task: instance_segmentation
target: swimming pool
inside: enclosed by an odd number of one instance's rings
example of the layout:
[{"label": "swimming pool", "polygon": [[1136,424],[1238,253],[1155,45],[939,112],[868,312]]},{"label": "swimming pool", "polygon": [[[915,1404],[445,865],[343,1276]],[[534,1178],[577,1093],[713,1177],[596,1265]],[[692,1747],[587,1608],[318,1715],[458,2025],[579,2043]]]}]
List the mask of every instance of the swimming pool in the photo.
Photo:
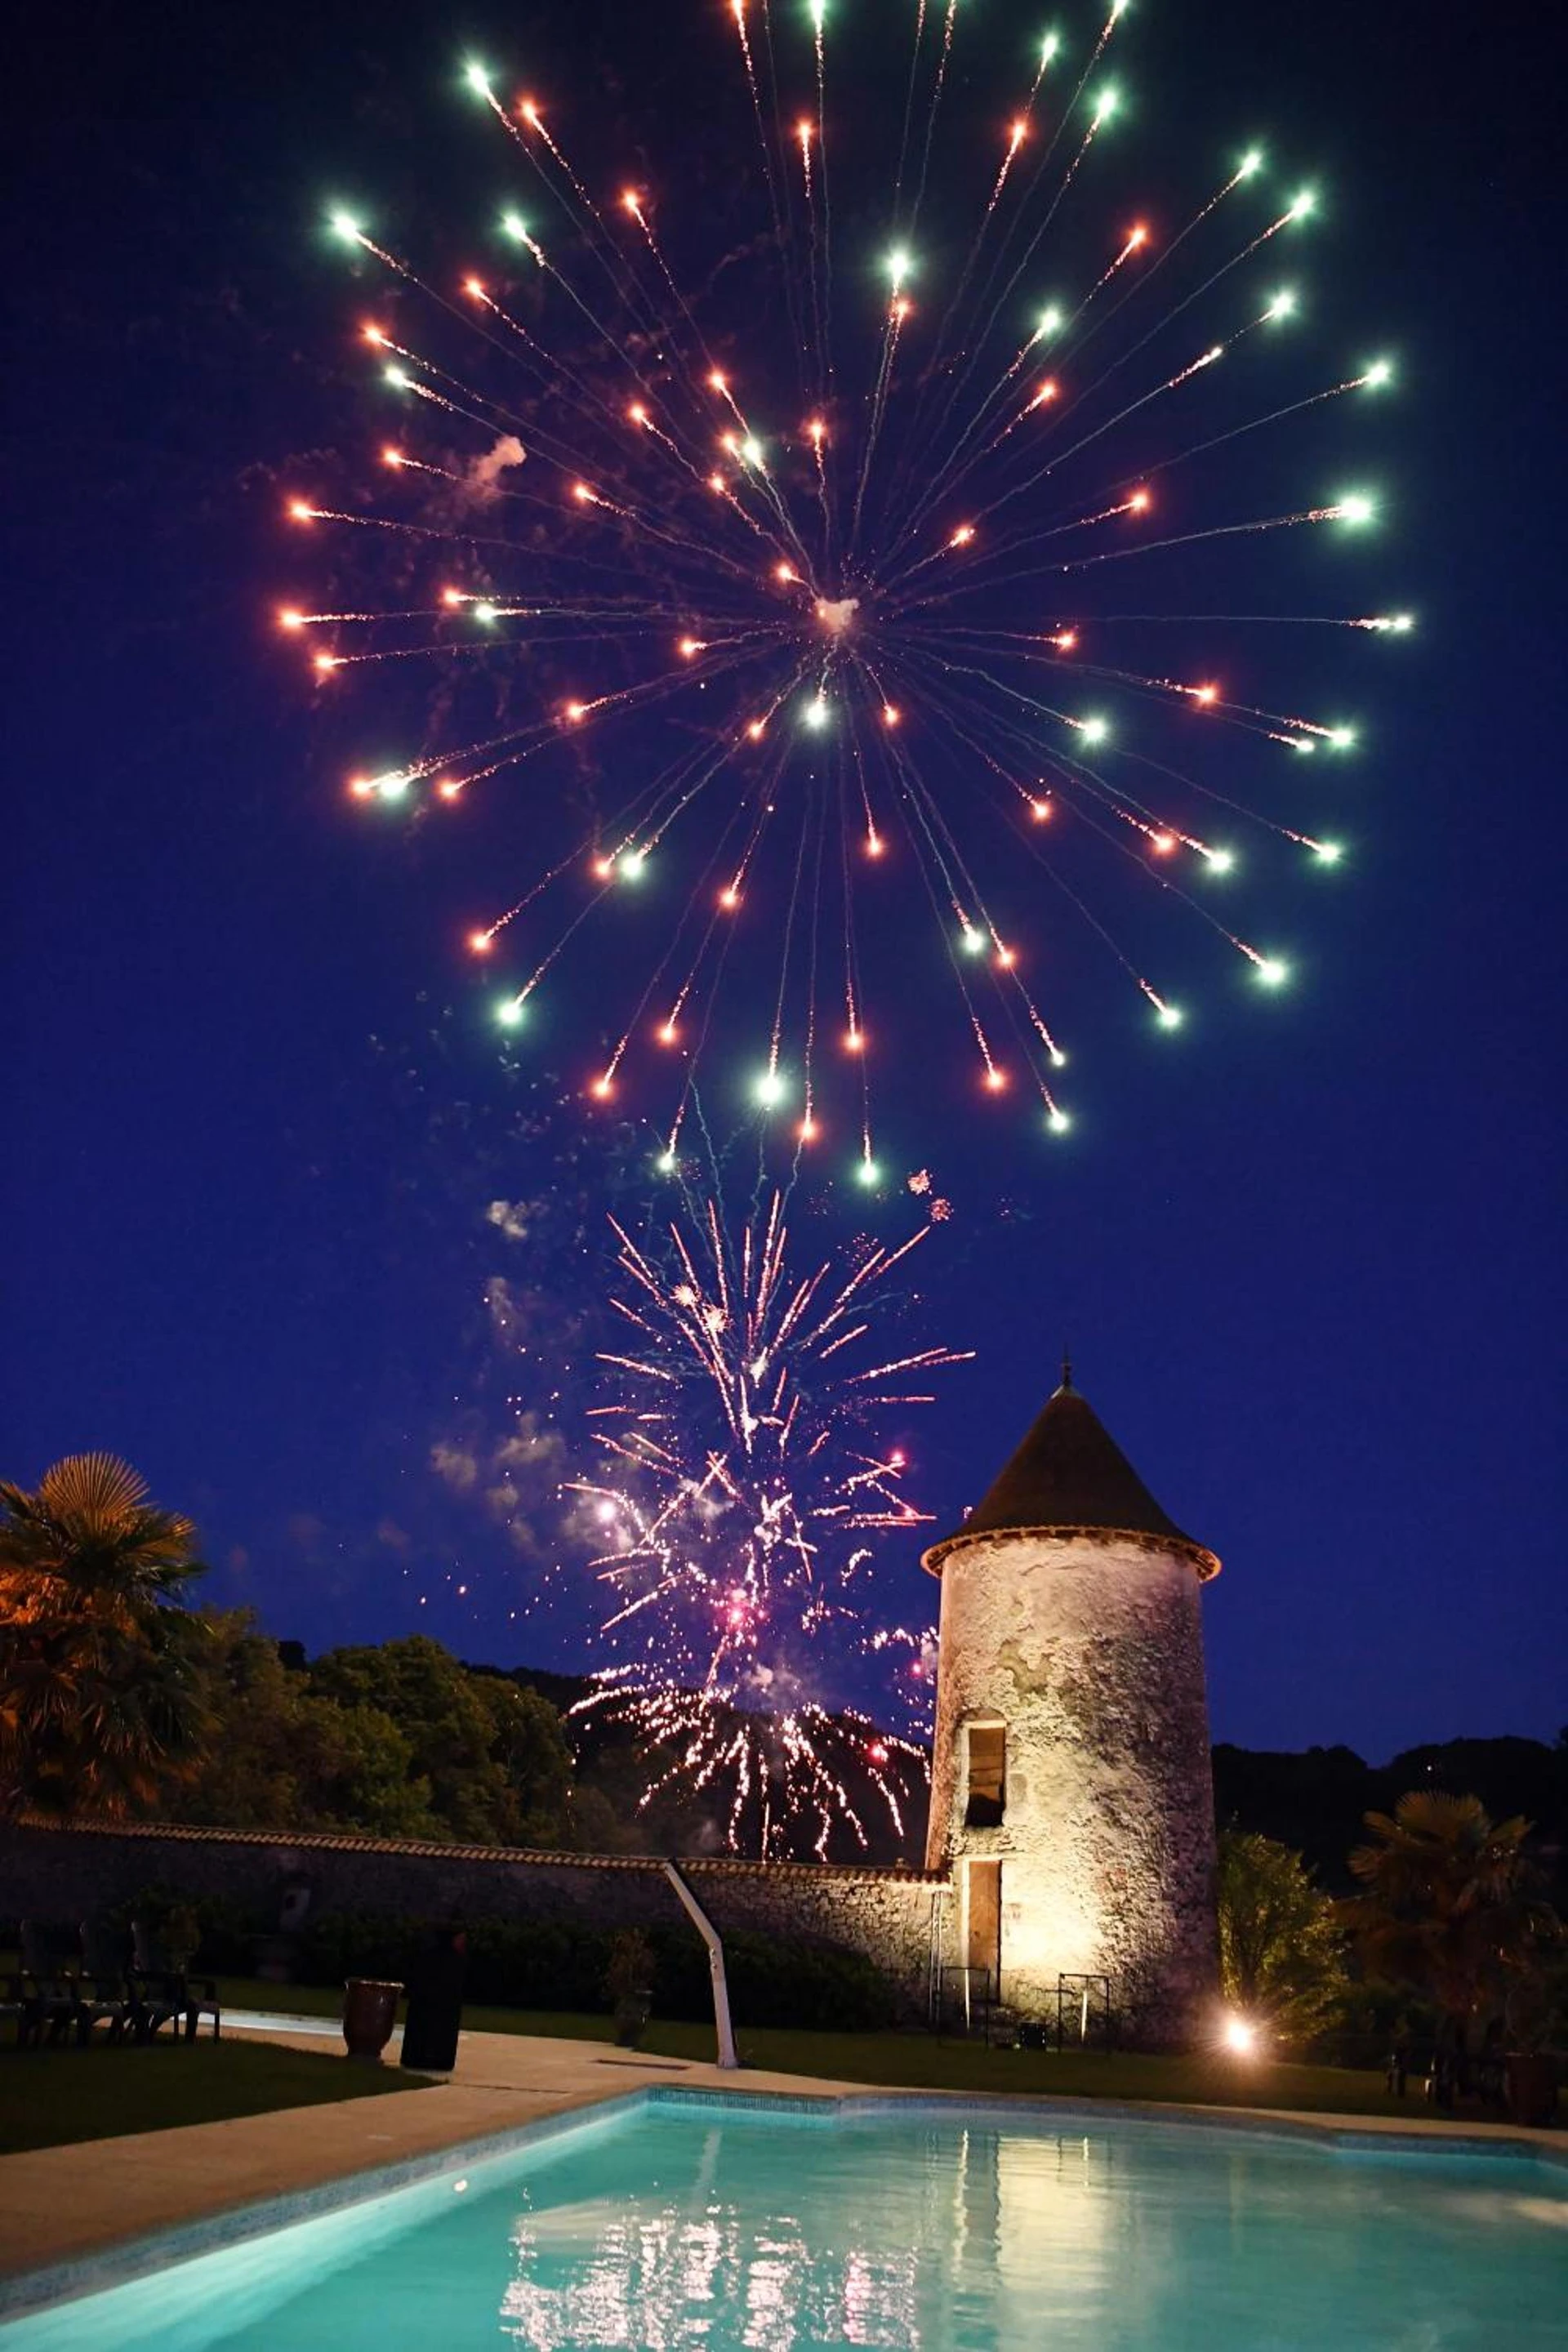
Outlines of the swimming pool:
[{"label": "swimming pool", "polygon": [[1248,2132],[1097,2116],[1028,2116],[874,2099],[843,2105],[708,2101],[666,2093],[641,2097],[419,2180],[0,2326],[0,2352],[429,2352],[487,2347],[757,2347],[760,2352],[844,2346],[971,2352],[1048,2345],[1053,2352],[1264,2352],[1375,2346],[1379,2352],[1521,2352],[1561,2343],[1568,2261],[1568,2173],[1522,2158],[1347,2151]]}]

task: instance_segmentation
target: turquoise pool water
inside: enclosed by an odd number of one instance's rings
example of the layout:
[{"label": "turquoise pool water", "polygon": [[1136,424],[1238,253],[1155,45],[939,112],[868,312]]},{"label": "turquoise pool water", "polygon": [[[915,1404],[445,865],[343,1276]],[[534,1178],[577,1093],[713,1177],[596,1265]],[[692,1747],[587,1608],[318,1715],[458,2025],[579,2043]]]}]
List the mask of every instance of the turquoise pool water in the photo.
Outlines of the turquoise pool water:
[{"label": "turquoise pool water", "polygon": [[1384,2352],[1521,2352],[1563,2344],[1568,2328],[1568,2178],[1523,2160],[1343,2154],[1236,2133],[1128,2121],[1040,2122],[887,2110],[822,2119],[672,2103],[649,2105],[195,2260],[0,2329],[0,2352],[506,2352],[504,2347],[899,2347],[927,2352],[1311,2352],[1363,2347]]}]

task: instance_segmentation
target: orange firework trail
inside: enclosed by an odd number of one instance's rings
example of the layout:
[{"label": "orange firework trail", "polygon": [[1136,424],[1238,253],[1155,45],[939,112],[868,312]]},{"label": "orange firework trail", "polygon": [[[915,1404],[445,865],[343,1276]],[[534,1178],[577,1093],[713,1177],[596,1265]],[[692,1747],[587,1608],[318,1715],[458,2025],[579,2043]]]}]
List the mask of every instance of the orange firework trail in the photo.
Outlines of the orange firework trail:
[{"label": "orange firework trail", "polygon": [[[374,490],[290,483],[285,518],[335,564],[330,589],[280,582],[279,625],[349,723],[374,693],[351,789],[365,820],[460,818],[426,839],[507,1037],[575,1055],[571,1084],[586,1108],[613,1101],[645,1121],[659,1169],[675,1177],[695,1096],[761,1131],[777,1177],[805,1155],[873,1195],[885,1185],[899,1125],[988,1108],[1059,1135],[1070,1120],[1059,1090],[1086,965],[1099,959],[1140,1020],[1171,1029],[1189,935],[1215,971],[1277,982],[1286,968],[1209,902],[1220,882],[1239,900],[1339,858],[1326,802],[1356,749],[1362,680],[1413,616],[1303,585],[1286,548],[1316,531],[1331,564],[1374,541],[1380,499],[1301,446],[1325,403],[1377,405],[1393,365],[1352,349],[1285,379],[1303,305],[1273,272],[1305,240],[1316,203],[1258,152],[1203,157],[1165,210],[1130,159],[1122,0],[1051,34],[969,134],[952,98],[978,77],[958,0],[917,0],[907,82],[883,115],[886,60],[840,55],[873,35],[819,0],[792,15],[725,0],[715,61],[735,89],[725,215],[710,245],[705,193],[578,104],[476,63],[466,68],[479,121],[522,192],[475,231],[474,276],[415,266],[404,230],[339,212],[331,229],[385,306],[354,329],[374,357]],[[1344,683],[1292,667],[1300,628],[1343,656]],[[1247,908],[1247,933],[1273,934],[1272,898]]]}]

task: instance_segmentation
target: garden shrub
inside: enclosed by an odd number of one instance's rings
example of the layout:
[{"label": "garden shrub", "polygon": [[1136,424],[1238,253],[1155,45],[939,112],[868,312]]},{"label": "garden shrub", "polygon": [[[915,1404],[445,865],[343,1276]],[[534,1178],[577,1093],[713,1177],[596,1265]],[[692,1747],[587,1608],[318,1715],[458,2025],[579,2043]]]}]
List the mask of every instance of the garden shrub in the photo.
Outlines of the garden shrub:
[{"label": "garden shrub", "polygon": [[174,1932],[174,1941],[183,1944],[194,1929],[195,1943],[189,1964],[200,1971],[248,1976],[254,1969],[257,1940],[266,1932],[266,1922],[258,1912],[236,1898],[222,1895],[195,1895],[162,1882],[152,1882],[104,1913],[107,1920],[128,1937],[132,1921],[140,1919],[161,1937]]},{"label": "garden shrub", "polygon": [[893,1987],[875,1964],[862,1955],[841,1947],[776,1939],[743,1933],[724,1939],[732,2005],[737,2017],[752,2027],[785,2026],[816,2031],[870,2032],[887,2029],[897,2021],[898,2003]]}]

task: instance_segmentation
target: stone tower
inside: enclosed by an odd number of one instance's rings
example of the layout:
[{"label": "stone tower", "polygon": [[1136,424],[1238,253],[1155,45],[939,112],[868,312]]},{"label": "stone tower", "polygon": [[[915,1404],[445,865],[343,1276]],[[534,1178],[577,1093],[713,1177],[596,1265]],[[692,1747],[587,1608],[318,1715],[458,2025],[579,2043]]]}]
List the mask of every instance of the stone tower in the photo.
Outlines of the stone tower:
[{"label": "stone tower", "polygon": [[990,1971],[1003,2000],[1027,2015],[1057,2017],[1060,1979],[1087,1980],[1065,1989],[1069,2002],[1100,2000],[1103,1978],[1127,2038],[1147,2048],[1180,2044],[1194,2033],[1215,1991],[1215,1843],[1199,1591],[1220,1563],[1171,1522],[1100,1423],[1065,1369],[1062,1382],[963,1528],[930,1549],[923,1563],[942,1582],[939,1671],[927,1865],[952,1871],[956,1897],[946,1957]]}]

